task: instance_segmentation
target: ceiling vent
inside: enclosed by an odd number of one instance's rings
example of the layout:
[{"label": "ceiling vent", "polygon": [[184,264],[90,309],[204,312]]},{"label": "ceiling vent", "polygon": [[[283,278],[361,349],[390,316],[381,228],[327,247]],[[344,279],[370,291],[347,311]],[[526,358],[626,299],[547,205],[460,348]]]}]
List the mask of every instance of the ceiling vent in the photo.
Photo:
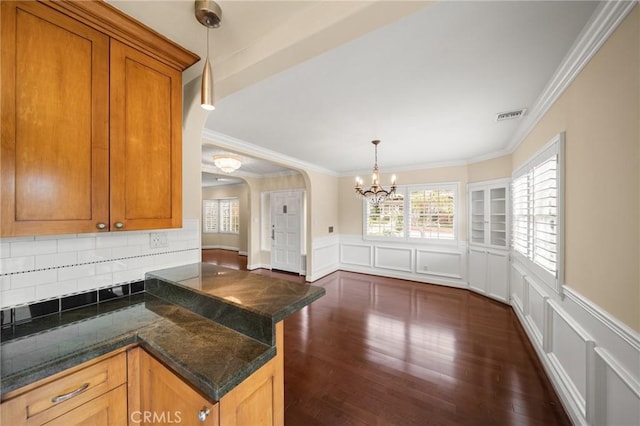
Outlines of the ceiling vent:
[{"label": "ceiling vent", "polygon": [[527,110],[523,108],[523,109],[506,112],[500,113],[498,113],[496,117],[496,121],[501,121],[513,119],[517,119],[524,115],[526,111]]}]

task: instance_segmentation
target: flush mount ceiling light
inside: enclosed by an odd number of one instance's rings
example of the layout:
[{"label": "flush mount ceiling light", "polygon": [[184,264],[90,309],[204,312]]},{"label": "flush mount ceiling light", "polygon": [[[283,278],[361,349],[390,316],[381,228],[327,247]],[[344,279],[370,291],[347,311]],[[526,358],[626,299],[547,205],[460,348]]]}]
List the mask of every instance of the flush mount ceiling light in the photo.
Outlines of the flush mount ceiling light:
[{"label": "flush mount ceiling light", "polygon": [[234,156],[228,155],[217,155],[213,157],[215,166],[221,170],[225,173],[231,173],[241,167],[242,163],[240,158]]},{"label": "flush mount ceiling light", "polygon": [[380,142],[379,140],[373,140],[372,143],[375,148],[375,159],[372,177],[372,186],[364,191],[362,186],[363,182],[359,177],[356,177],[355,191],[358,196],[368,201],[371,205],[376,207],[394,194],[397,188],[395,175],[393,175],[390,189],[386,190],[379,184],[379,171],[377,163],[377,147]]},{"label": "flush mount ceiling light", "polygon": [[195,14],[196,18],[201,24],[207,28],[207,49],[201,84],[201,107],[209,111],[215,109],[215,103],[214,84],[209,57],[209,30],[212,28],[219,28],[222,17],[222,12],[220,6],[213,1],[207,0],[195,0]]}]

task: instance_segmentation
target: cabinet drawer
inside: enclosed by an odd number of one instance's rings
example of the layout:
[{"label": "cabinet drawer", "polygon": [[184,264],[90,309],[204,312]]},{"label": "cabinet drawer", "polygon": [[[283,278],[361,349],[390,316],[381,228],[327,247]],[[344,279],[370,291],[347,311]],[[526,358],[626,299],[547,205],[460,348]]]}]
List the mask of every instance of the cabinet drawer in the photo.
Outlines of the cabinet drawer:
[{"label": "cabinet drawer", "polygon": [[2,403],[2,424],[13,425],[27,425],[42,424],[67,412],[121,385],[126,383],[126,354],[122,353],[94,364],[36,388]]},{"label": "cabinet drawer", "polygon": [[127,426],[127,395],[126,384],[121,386],[86,403],[62,415],[47,423],[46,426],[70,426],[74,425],[91,426]]}]

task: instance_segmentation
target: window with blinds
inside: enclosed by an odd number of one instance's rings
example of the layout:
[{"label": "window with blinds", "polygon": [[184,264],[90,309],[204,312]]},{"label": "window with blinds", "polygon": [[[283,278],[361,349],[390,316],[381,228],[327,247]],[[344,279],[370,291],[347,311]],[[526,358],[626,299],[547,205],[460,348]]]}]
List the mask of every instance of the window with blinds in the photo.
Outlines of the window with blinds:
[{"label": "window with blinds", "polygon": [[234,198],[228,199],[221,199],[203,200],[203,232],[208,233],[239,233],[239,199]]},{"label": "window with blinds", "polygon": [[562,244],[562,204],[564,136],[560,134],[544,147],[533,159],[514,172],[512,182],[512,245],[515,254],[519,255],[540,276],[558,289],[561,278],[563,249]]},{"label": "window with blinds", "polygon": [[218,200],[203,200],[203,232],[208,233],[218,233],[218,207],[219,205]]},{"label": "window with blinds", "polygon": [[398,194],[394,199],[389,199],[375,207],[367,203],[365,207],[366,211],[366,235],[370,236],[400,238],[404,236],[404,194]]},{"label": "window with blinds", "polygon": [[439,184],[402,187],[398,188],[394,199],[385,201],[377,207],[371,207],[365,200],[364,205],[365,218],[364,223],[364,233],[366,237],[397,239],[425,239],[452,240],[456,239],[455,227],[458,184]]},{"label": "window with blinds", "polygon": [[410,191],[410,221],[409,238],[429,238],[454,240],[454,191],[451,189],[424,189]]}]

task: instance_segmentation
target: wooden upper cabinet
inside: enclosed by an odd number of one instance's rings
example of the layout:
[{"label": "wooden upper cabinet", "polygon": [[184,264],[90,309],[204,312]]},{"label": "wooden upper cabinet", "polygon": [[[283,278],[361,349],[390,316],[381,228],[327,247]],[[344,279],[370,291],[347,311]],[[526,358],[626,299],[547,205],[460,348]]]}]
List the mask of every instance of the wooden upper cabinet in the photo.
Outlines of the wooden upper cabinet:
[{"label": "wooden upper cabinet", "polygon": [[13,236],[172,228],[181,226],[182,198],[181,194],[182,72],[199,58],[101,1],[66,2],[2,1],[0,12],[2,43],[0,73],[2,89],[1,100],[0,193],[2,200],[0,215],[0,237]]},{"label": "wooden upper cabinet", "polygon": [[1,236],[86,232],[96,231],[96,223],[109,223],[108,199],[109,97],[108,91],[109,73],[109,38],[97,31],[36,2],[2,2],[2,57],[1,77],[2,81],[2,126],[1,179],[2,203]]},{"label": "wooden upper cabinet", "polygon": [[181,226],[182,203],[181,198],[181,136],[182,92],[180,72],[113,39],[111,45],[110,111],[111,147],[110,155],[111,205],[111,227],[121,222],[124,229],[153,229],[177,227]]}]

